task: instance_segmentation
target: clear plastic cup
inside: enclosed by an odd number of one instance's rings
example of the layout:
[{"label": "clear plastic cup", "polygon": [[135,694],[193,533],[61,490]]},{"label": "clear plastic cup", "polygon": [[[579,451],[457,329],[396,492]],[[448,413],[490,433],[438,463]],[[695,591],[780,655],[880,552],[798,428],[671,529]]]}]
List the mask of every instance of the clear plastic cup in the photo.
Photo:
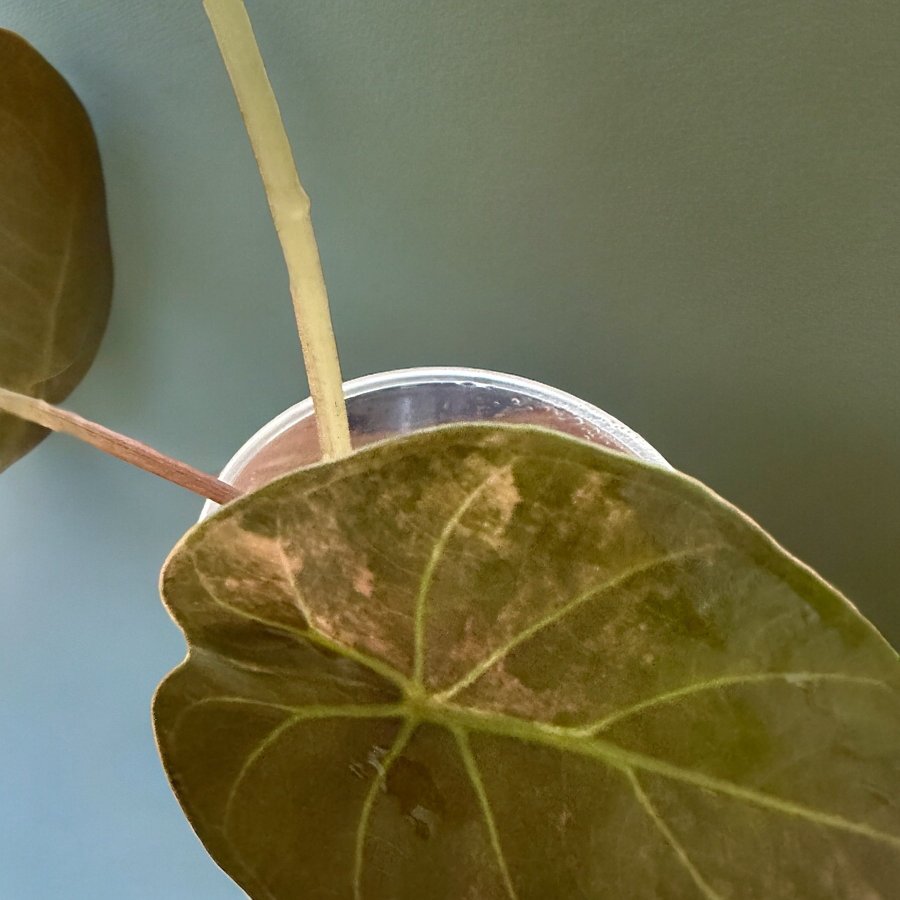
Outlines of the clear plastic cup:
[{"label": "clear plastic cup", "polygon": [[[478,422],[539,425],[569,434],[663,467],[670,468],[665,459],[639,435],[611,415],[567,393],[521,377],[477,369],[449,367],[403,369],[357,378],[344,385],[352,442],[355,448],[386,438],[444,424]],[[239,450],[222,471],[220,478],[244,491],[253,490],[290,471],[316,462],[320,457],[315,418],[311,398],[294,405],[265,425]],[[219,508],[214,501],[207,501],[201,515],[201,521]]]}]

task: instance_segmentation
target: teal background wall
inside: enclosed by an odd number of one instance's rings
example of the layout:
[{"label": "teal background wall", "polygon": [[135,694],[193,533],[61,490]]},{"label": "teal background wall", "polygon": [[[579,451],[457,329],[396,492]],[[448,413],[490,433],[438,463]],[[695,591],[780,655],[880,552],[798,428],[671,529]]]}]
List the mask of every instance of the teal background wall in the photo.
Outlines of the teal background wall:
[{"label": "teal background wall", "polygon": [[[313,204],[346,377],[408,365],[454,363],[516,372],[573,391],[625,420],[681,468],[714,486],[850,595],[896,644],[900,637],[900,319],[896,295],[900,276],[900,57],[900,5],[893,0],[849,3],[806,0],[455,0],[450,4],[415,0],[247,0]],[[167,551],[200,512],[198,499],[64,438],[54,438],[0,480],[0,899],[223,900],[241,896],[196,843],[164,781],[150,731],[149,700],[157,681],[183,656],[183,641],[157,601],[156,576]],[[199,0],[0,0],[0,25],[23,33],[71,80],[93,117],[105,163],[117,269],[116,305],[97,365],[67,405],[207,469],[216,471],[256,427],[306,394],[283,267],[250,150]]]}]

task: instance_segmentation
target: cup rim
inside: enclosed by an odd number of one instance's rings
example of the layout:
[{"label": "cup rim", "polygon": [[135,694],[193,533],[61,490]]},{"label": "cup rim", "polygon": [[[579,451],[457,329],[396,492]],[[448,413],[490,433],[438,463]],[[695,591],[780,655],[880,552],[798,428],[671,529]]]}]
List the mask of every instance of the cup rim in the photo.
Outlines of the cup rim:
[{"label": "cup rim", "polygon": [[[522,392],[531,398],[565,410],[590,422],[610,433],[637,458],[664,468],[672,468],[665,458],[643,438],[614,416],[569,393],[521,376],[477,368],[450,366],[404,368],[370,374],[347,381],[343,386],[344,396],[348,399],[382,389],[424,384],[451,383],[481,387],[500,387]],[[308,397],[284,410],[258,429],[232,456],[219,475],[220,480],[230,483],[256,453],[313,411],[312,397]],[[220,505],[207,500],[200,518],[206,518]]]}]

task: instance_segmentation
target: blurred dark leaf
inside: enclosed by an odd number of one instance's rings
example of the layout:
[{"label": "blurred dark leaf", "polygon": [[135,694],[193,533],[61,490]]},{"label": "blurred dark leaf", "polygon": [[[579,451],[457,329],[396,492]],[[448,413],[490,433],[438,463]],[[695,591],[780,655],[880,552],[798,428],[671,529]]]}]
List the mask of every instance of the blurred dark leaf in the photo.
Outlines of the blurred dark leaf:
[{"label": "blurred dark leaf", "polygon": [[[101,166],[95,136],[84,108],[64,79],[36,50],[15,33],[0,29],[0,386],[53,402],[61,401],[74,389],[92,364],[106,324],[112,293],[112,264]],[[0,472],[36,445],[47,433],[43,428],[0,413]]]}]

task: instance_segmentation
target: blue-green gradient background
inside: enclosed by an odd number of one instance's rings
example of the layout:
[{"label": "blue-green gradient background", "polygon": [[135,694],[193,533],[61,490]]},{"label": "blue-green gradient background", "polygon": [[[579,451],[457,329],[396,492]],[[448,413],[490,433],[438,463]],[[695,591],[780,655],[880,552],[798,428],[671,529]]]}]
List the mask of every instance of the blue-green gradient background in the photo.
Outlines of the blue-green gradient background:
[{"label": "blue-green gradient background", "polygon": [[[451,363],[516,372],[571,391],[623,418],[681,468],[714,486],[850,595],[896,641],[900,635],[900,383],[898,141],[900,3],[761,0],[514,0],[247,0],[310,194],[347,378],[402,366]],[[64,438],[52,438],[0,479],[0,900],[224,900],[241,896],[202,851],[169,791],[155,753],[148,709],[155,684],[183,656],[183,640],[157,601],[156,575],[169,549],[200,512],[199,499]],[[115,309],[96,366],[67,405],[206,469],[215,471],[260,424],[306,394],[283,266],[248,144],[199,0],[0,0],[0,25],[23,33],[72,82],[93,117],[105,163],[117,269]]]}]

